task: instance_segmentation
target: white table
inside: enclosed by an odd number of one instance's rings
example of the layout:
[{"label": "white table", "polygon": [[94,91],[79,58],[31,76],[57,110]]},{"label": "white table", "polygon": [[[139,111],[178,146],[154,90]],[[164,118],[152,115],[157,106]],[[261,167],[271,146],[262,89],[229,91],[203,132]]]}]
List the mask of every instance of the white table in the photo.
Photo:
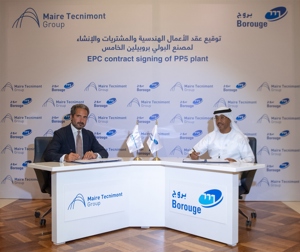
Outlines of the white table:
[{"label": "white table", "polygon": [[221,242],[233,246],[237,244],[238,240],[238,173],[247,170],[266,168],[264,164],[254,164],[250,163],[242,164],[233,163],[227,164],[205,164],[183,163],[181,158],[161,158],[161,161],[153,161],[147,158],[140,161],[135,161],[124,157],[123,161],[103,163],[85,164],[47,162],[43,163],[30,163],[27,167],[50,171],[52,175],[52,241],[56,244],[61,244],[68,241],[128,227],[166,227]]}]

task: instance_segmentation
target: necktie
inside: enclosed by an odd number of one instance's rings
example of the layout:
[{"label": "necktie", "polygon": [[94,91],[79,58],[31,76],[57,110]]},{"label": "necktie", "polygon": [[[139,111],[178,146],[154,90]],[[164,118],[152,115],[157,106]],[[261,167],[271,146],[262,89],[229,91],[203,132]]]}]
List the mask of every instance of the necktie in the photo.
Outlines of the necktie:
[{"label": "necktie", "polygon": [[76,153],[80,155],[80,158],[84,157],[83,156],[83,146],[82,139],[80,133],[80,132],[79,130],[77,135],[76,142]]}]

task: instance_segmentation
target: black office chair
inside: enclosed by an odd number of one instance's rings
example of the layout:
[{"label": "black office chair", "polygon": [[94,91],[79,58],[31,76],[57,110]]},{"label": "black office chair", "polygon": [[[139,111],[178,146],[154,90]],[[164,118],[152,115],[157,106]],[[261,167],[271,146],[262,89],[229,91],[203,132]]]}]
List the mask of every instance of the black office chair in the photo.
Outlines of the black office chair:
[{"label": "black office chair", "polygon": [[[246,171],[242,172],[241,177],[241,183],[239,187],[239,199],[243,199],[243,195],[249,194],[253,181],[256,171],[257,170],[249,170],[251,171]],[[249,144],[253,152],[255,160],[253,161],[257,164],[256,147],[257,143],[256,138],[252,137],[248,137],[249,141]],[[239,213],[243,215],[247,220],[246,221],[246,226],[250,228],[252,223],[250,218],[239,208]],[[244,205],[243,204],[243,208],[244,208],[251,211],[251,218],[256,218],[256,211],[253,209]]]},{"label": "black office chair", "polygon": [[[45,162],[44,157],[44,153],[46,149],[46,148],[52,139],[52,137],[36,137],[34,141],[34,163],[43,162]],[[34,169],[40,188],[42,193],[48,193],[51,197],[51,172],[37,169]],[[46,206],[45,205],[42,209],[48,207],[46,208],[48,208],[46,212],[42,215],[40,220],[40,224],[41,226],[45,226],[46,225],[46,221],[45,216],[51,212],[51,204]],[[35,218],[39,218],[41,214],[40,209],[36,209],[35,212]]]}]

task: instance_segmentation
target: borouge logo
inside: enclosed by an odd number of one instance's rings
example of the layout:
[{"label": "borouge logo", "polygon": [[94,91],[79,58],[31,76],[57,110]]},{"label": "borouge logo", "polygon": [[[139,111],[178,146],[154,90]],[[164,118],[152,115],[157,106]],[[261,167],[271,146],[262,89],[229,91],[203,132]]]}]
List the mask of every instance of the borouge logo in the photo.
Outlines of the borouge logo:
[{"label": "borouge logo", "polygon": [[115,135],[117,131],[114,129],[111,130],[106,133],[107,136],[111,136]]},{"label": "borouge logo", "polygon": [[115,98],[110,98],[109,101],[108,99],[106,103],[109,105],[113,105],[112,104],[116,103],[117,99]]},{"label": "borouge logo", "polygon": [[198,130],[196,131],[192,134],[194,137],[198,137],[198,136],[202,135],[203,131],[202,133],[202,130]]},{"label": "borouge logo", "polygon": [[240,83],[236,85],[237,90],[238,89],[241,89],[245,87],[246,87],[246,82],[240,82]]},{"label": "borouge logo", "polygon": [[78,193],[69,205],[68,208],[68,210],[74,209],[75,208],[75,204],[76,202],[80,202],[84,207],[86,207],[86,203],[84,197],[81,193]]},{"label": "borouge logo", "polygon": [[220,190],[214,189],[210,189],[212,190],[209,190],[200,195],[199,199],[199,203],[200,203],[202,207],[207,208],[215,207],[216,206],[222,202],[223,198],[222,192]]},{"label": "borouge logo", "polygon": [[198,98],[194,100],[193,103],[195,105],[201,104],[203,101],[203,99],[202,98]]},{"label": "borouge logo", "polygon": [[159,118],[159,114],[154,114],[150,116],[149,119],[149,120],[154,121],[158,119]]},{"label": "borouge logo", "polygon": [[69,82],[65,84],[64,87],[65,89],[69,89],[73,87],[74,86],[74,82]]},{"label": "borouge logo", "polygon": [[285,130],[281,132],[280,135],[281,137],[285,137],[289,135],[290,133],[290,131],[289,130]]},{"label": "borouge logo", "polygon": [[285,98],[283,99],[279,102],[281,105],[285,105],[289,103],[290,99],[289,98]]},{"label": "borouge logo", "polygon": [[265,14],[265,18],[269,21],[271,22],[280,20],[281,19],[287,15],[287,13],[288,13],[286,8],[281,6],[282,7],[277,7],[272,9]]},{"label": "borouge logo", "polygon": [[246,118],[246,114],[240,114],[240,115],[236,117],[237,122],[238,121],[241,121],[245,119]]},{"label": "borouge logo", "polygon": [[289,162],[285,162],[279,165],[280,170],[281,169],[285,169],[289,167]]},{"label": "borouge logo", "polygon": [[31,134],[32,132],[32,130],[30,129],[28,129],[22,132],[23,137],[24,136],[27,136]]},{"label": "borouge logo", "polygon": [[150,89],[155,89],[159,87],[159,82],[153,82],[153,83],[149,85]]},{"label": "borouge logo", "polygon": [[21,28],[23,22],[23,18],[29,19],[33,19],[39,28],[40,26],[40,24],[38,16],[36,12],[33,8],[29,7],[16,19],[12,26],[12,28]]}]

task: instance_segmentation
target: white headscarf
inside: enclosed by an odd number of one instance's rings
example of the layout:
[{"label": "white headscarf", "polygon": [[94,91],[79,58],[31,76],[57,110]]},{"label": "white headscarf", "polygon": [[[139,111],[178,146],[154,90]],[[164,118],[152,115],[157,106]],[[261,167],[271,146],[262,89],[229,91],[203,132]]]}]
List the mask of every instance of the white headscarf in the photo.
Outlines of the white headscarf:
[{"label": "white headscarf", "polygon": [[[232,110],[230,108],[224,107],[220,107],[216,109],[213,114],[216,115],[223,115],[227,117],[231,120],[231,124],[230,126],[236,131],[240,133],[248,140],[248,138],[247,136],[242,133],[244,132],[242,132],[234,121],[232,117]],[[214,131],[220,132],[219,131],[219,129],[216,124],[216,120],[213,120],[214,124]]]}]

